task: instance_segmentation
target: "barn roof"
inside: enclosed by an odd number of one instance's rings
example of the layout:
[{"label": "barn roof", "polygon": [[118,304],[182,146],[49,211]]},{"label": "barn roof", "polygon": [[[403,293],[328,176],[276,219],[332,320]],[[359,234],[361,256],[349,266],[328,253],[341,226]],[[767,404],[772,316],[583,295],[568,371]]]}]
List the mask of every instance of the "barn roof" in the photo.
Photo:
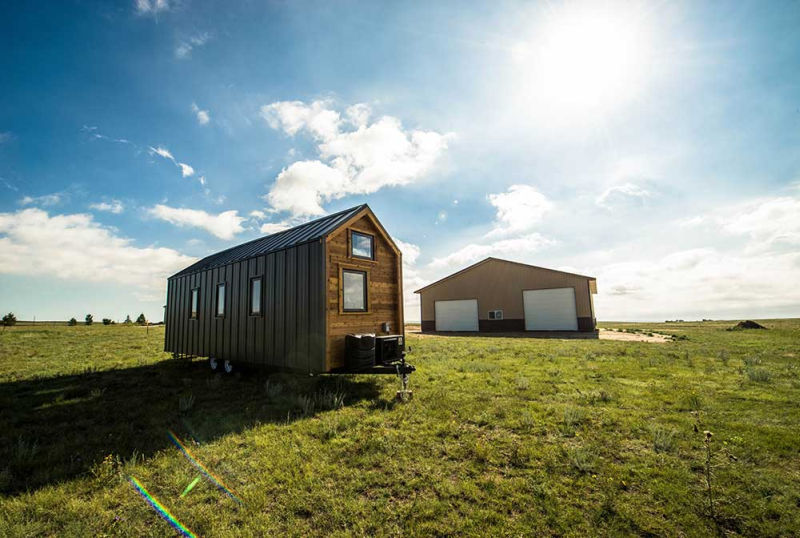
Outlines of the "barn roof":
[{"label": "barn roof", "polygon": [[366,203],[285,230],[238,245],[206,257],[175,274],[170,278],[222,266],[237,261],[292,247],[317,240],[325,237],[358,213],[369,206]]},{"label": "barn roof", "polygon": [[518,265],[532,269],[564,274],[582,278],[592,281],[596,281],[595,277],[546,268],[509,260],[492,257],[487,257],[487,258],[434,282],[414,291],[414,293],[418,294],[440,284],[448,280],[461,275],[475,268],[488,262],[500,262]]}]

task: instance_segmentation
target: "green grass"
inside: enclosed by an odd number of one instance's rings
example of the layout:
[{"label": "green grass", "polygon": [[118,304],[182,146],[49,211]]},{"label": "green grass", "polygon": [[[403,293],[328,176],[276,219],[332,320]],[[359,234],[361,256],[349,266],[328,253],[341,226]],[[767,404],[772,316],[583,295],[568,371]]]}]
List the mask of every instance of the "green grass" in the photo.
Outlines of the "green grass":
[{"label": "green grass", "polygon": [[[246,374],[230,377],[211,373],[201,361],[176,361],[161,352],[164,329],[117,326],[26,326],[0,332],[0,536],[172,535],[172,529],[151,510],[126,479],[132,475],[189,528],[200,535],[335,535],[532,535],[638,534],[707,536],[717,533],[772,536],[800,534],[800,320],[763,321],[768,331],[725,331],[733,322],[646,324],[609,323],[602,326],[676,335],[682,339],[662,344],[612,341],[410,336],[414,399],[405,405],[393,402],[398,382],[393,376],[309,376]],[[185,441],[196,458],[234,489],[244,504],[238,505],[204,478],[181,497],[199,473],[168,439],[169,429]],[[703,430],[712,430],[714,517],[708,511]]]}]

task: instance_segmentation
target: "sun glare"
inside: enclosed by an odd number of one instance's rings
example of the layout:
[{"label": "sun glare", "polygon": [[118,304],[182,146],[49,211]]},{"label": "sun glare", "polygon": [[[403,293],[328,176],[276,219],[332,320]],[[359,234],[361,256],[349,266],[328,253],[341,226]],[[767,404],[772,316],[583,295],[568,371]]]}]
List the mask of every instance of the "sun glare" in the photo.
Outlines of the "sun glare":
[{"label": "sun glare", "polygon": [[640,89],[647,59],[648,37],[643,22],[630,3],[626,7],[592,3],[563,5],[550,12],[534,37],[512,52],[519,69],[524,73],[526,98],[534,102],[537,109],[544,109],[562,114],[567,111],[580,112],[603,109],[623,103]]}]

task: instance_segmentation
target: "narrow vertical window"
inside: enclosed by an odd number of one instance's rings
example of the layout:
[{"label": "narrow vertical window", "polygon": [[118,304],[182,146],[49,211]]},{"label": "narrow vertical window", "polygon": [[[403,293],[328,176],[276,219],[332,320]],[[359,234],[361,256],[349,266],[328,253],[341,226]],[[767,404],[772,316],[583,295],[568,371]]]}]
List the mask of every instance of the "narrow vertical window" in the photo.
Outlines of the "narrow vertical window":
[{"label": "narrow vertical window", "polygon": [[351,256],[353,257],[374,260],[374,236],[354,231],[351,231]]},{"label": "narrow vertical window", "polygon": [[225,283],[221,283],[217,285],[216,310],[216,317],[223,317],[225,314]]},{"label": "narrow vertical window", "polygon": [[262,281],[261,277],[250,279],[250,315],[261,315],[262,311],[262,294],[261,290],[262,286]]},{"label": "narrow vertical window", "polygon": [[342,270],[342,277],[343,301],[343,310],[346,312],[367,312],[367,275],[365,271],[347,270]]},{"label": "narrow vertical window", "polygon": [[190,319],[198,319],[198,304],[199,288],[195,288],[191,290],[190,311]]}]

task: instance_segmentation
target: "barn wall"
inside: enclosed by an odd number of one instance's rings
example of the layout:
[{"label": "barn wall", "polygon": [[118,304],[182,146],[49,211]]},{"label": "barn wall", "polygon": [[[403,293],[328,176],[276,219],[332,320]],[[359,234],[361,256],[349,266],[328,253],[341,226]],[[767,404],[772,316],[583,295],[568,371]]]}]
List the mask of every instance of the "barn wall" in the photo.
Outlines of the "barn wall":
[{"label": "barn wall", "polygon": [[[401,259],[368,216],[366,215],[347,226],[342,227],[330,236],[327,243],[327,330],[328,344],[326,364],[328,371],[345,366],[344,351],[346,333],[382,333],[381,326],[384,322],[390,322],[392,334],[403,334],[402,288]],[[350,268],[368,271],[367,312],[343,312],[341,307],[342,303],[342,291],[340,283],[340,272],[342,268]],[[349,248],[350,230],[360,231],[374,236],[375,260],[365,260],[351,257]]]},{"label": "barn wall", "polygon": [[[316,241],[200,272],[171,278],[168,283],[165,346],[166,351],[214,357],[235,362],[316,372],[325,371],[325,318],[324,245],[322,241]],[[250,278],[262,276],[262,316],[251,316],[249,290]],[[226,283],[226,307],[224,317],[216,317],[216,287],[221,281]],[[200,286],[200,311],[198,320],[189,319],[191,290]]]},{"label": "barn wall", "polygon": [[[490,260],[421,292],[420,302],[422,327],[424,331],[434,330],[435,316],[435,302],[443,300],[470,299],[478,299],[479,323],[480,331],[524,330],[524,321],[523,290],[571,287],[575,288],[576,310],[580,330],[594,330],[594,313],[588,278],[499,260]],[[488,311],[497,309],[503,309],[504,321],[488,320]]]}]

